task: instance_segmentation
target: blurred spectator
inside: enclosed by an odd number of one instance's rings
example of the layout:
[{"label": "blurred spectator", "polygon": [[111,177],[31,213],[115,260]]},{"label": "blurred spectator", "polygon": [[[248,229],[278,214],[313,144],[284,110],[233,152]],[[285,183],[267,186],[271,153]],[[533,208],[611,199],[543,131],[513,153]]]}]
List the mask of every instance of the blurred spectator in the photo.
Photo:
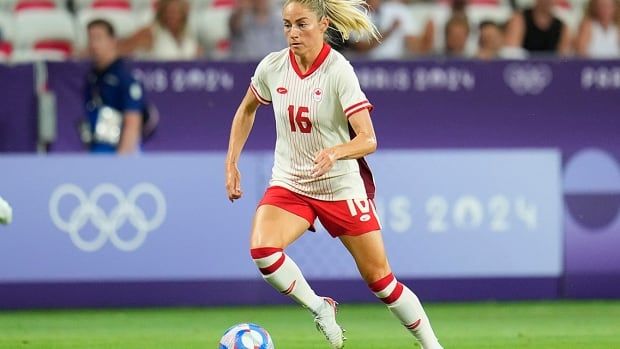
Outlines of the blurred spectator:
[{"label": "blurred spectator", "polygon": [[202,55],[202,50],[199,45],[197,38],[193,36],[189,29],[188,23],[189,11],[189,3],[185,0],[159,0],[157,4],[157,9],[154,23],[146,27],[139,30],[129,38],[120,41],[120,50],[122,54],[134,54],[138,58],[158,60],[188,60],[196,58]]},{"label": "blurred spectator", "polygon": [[454,14],[448,21],[445,26],[445,48],[444,53],[449,57],[466,57],[468,56],[466,48],[470,32],[470,27],[467,19],[468,18],[461,14]]},{"label": "blurred spectator", "polygon": [[284,27],[279,8],[274,0],[241,0],[236,10],[231,15],[229,23],[231,32],[231,49],[233,58],[243,60],[254,60],[262,58],[271,52],[278,51],[288,46],[283,31]]},{"label": "blurred spectator", "polygon": [[478,52],[476,56],[477,58],[487,60],[494,59],[500,57],[500,53],[503,46],[504,37],[503,28],[493,21],[482,21],[479,26],[479,43]]},{"label": "blurred spectator", "polygon": [[531,53],[539,54],[541,53],[566,55],[570,53],[570,37],[568,27],[559,19],[553,13],[553,0],[536,0],[534,6],[521,12],[517,12],[512,16],[507,25],[506,32],[506,46],[513,48],[522,48]]},{"label": "blurred spectator", "polygon": [[597,58],[616,58],[620,56],[620,40],[618,20],[619,20],[619,11],[615,0],[590,0],[583,20],[580,25],[576,41],[576,48],[577,54],[584,57]]},{"label": "blurred spectator", "polygon": [[350,45],[355,51],[367,54],[370,59],[400,59],[413,54],[417,51],[417,39],[414,34],[415,30],[415,25],[413,19],[410,15],[408,7],[402,3],[398,2],[387,2],[383,0],[367,0],[367,2],[373,22],[381,33],[381,41],[367,38],[354,38],[350,41]]},{"label": "blurred spectator", "polygon": [[447,42],[446,34],[449,20],[456,17],[461,17],[467,20],[466,8],[467,6],[467,0],[452,0],[450,3],[450,13],[448,17],[448,21],[443,22],[431,16],[429,20],[425,23],[422,36],[420,40],[419,49],[418,51],[423,54],[429,55],[433,55],[437,54],[441,55],[445,53]]},{"label": "blurred spectator", "polygon": [[87,81],[85,93],[86,121],[82,124],[81,131],[82,140],[89,145],[91,152],[129,154],[139,150],[140,139],[143,120],[147,118],[146,106],[141,85],[133,78],[118,55],[117,44],[114,29],[110,23],[104,20],[98,19],[89,23],[87,27],[88,35],[88,47],[93,66],[87,77]]}]

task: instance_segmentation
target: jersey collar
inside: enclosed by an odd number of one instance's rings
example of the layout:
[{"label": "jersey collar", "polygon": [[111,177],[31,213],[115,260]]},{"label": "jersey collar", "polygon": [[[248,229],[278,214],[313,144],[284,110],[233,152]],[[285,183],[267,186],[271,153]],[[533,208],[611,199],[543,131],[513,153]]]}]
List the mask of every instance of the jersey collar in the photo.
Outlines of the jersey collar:
[{"label": "jersey collar", "polygon": [[119,67],[123,65],[123,59],[119,57],[112,62],[107,66],[104,68],[100,70],[96,69],[93,65],[93,72],[98,76],[102,76],[110,72],[117,71]]},{"label": "jersey collar", "polygon": [[319,54],[309,69],[306,73],[302,73],[295,58],[293,51],[289,49],[289,56],[291,64],[294,70],[301,79],[303,79],[309,76],[317,70],[326,59],[330,52],[332,47],[325,42]]}]

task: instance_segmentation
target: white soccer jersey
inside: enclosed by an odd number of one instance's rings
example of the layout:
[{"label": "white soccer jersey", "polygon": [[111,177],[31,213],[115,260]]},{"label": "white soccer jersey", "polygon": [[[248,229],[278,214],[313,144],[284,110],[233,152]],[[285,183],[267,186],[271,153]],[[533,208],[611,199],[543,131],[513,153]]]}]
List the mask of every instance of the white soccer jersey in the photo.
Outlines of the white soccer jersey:
[{"label": "white soccer jersey", "polygon": [[331,170],[319,178],[313,178],[311,174],[316,154],[321,150],[351,141],[354,134],[348,123],[348,117],[361,110],[373,108],[361,89],[352,66],[341,54],[325,44],[315,62],[305,74],[300,71],[292,52],[288,48],[278,52],[271,53],[259,63],[250,86],[257,99],[263,104],[273,104],[276,122],[277,138],[275,150],[275,158],[270,185],[284,187],[294,192],[320,200],[333,201],[360,198],[374,198],[374,185],[371,173],[364,159],[337,161]]}]

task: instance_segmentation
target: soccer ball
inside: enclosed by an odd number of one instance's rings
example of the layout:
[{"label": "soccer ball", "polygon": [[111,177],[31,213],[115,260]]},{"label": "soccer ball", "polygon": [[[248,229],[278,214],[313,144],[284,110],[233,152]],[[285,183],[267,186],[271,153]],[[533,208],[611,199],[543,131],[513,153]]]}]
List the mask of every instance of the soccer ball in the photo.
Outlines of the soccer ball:
[{"label": "soccer ball", "polygon": [[241,323],[233,326],[227,330],[225,332],[219,343],[219,349],[274,349],[274,345],[268,332],[260,326],[252,323]]}]

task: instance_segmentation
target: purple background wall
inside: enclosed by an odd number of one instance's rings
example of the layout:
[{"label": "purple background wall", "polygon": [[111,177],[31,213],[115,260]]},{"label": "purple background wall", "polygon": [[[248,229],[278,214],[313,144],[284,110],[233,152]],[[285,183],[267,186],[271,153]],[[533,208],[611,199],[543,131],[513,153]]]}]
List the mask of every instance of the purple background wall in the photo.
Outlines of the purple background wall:
[{"label": "purple background wall", "polygon": [[35,95],[34,74],[34,68],[31,64],[24,65],[12,66],[0,65],[0,85],[2,91],[0,101],[0,152],[35,152],[37,143],[37,100]]},{"label": "purple background wall", "polygon": [[[364,89],[376,107],[373,117],[381,148],[523,148],[558,148],[562,153],[565,200],[564,224],[566,237],[564,277],[546,284],[559,294],[572,297],[620,297],[620,261],[617,253],[620,249],[620,117],[618,113],[618,95],[620,91],[620,61],[541,61],[485,62],[438,61],[379,63],[359,62],[354,64]],[[145,151],[224,150],[233,113],[248,84],[255,65],[228,63],[193,62],[189,63],[135,63],[132,69],[146,86],[149,97],[160,109],[162,120],[159,130],[145,146]],[[28,65],[12,68],[0,67],[0,79],[21,85],[2,94],[3,105],[11,107],[0,110],[0,151],[34,151],[36,138],[36,106],[32,86],[32,69]],[[87,65],[70,63],[49,64],[49,88],[58,95],[58,139],[50,148],[52,152],[82,151],[74,128],[81,115],[81,89]],[[273,119],[268,108],[261,108],[247,148],[261,150],[270,149],[274,143]],[[509,290],[514,284],[508,280]]]},{"label": "purple background wall", "polygon": [[[567,157],[585,146],[602,148],[618,156],[620,145],[617,138],[620,122],[617,112],[617,97],[620,92],[620,63],[588,61],[478,62],[444,62],[383,63],[354,63],[364,89],[376,108],[373,114],[381,148],[530,147],[559,147]],[[252,64],[196,62],[192,63],[135,63],[132,70],[144,83],[151,101],[158,105],[162,116],[162,122],[157,134],[144,148],[149,151],[226,150],[230,120],[247,87],[254,68]],[[49,63],[49,86],[58,96],[59,140],[52,145],[53,152],[80,151],[75,126],[81,115],[83,77],[87,69],[86,64]],[[261,108],[248,147],[252,149],[271,149],[274,139],[272,118],[269,108]]]}]

